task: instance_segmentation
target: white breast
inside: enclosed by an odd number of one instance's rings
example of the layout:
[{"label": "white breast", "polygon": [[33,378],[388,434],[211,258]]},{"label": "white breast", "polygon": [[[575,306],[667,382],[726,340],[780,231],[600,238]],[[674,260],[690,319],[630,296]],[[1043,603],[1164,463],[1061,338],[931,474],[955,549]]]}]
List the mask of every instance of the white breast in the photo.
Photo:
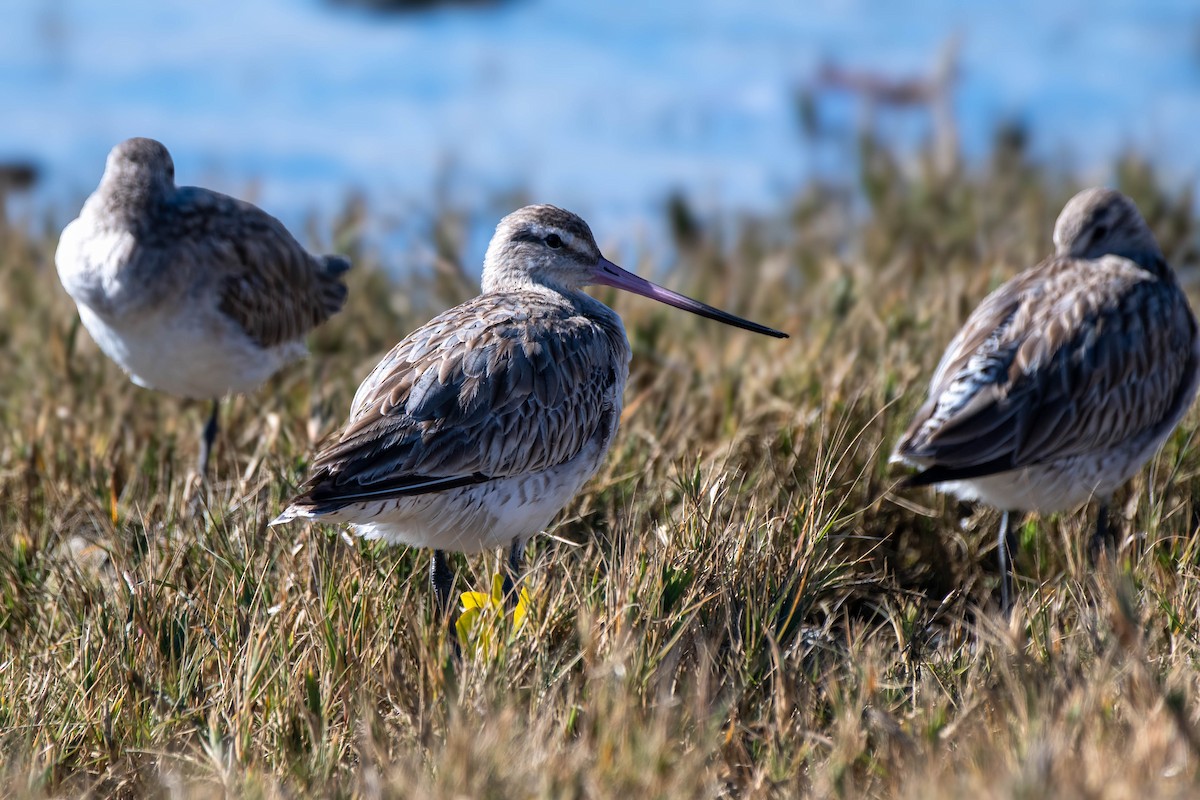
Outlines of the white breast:
[{"label": "white breast", "polygon": [[79,310],[82,322],[103,352],[122,368],[139,385],[187,398],[207,399],[254,390],[286,363],[304,356],[307,352],[303,342],[289,342],[277,347],[262,349],[215,310],[196,307],[187,313],[152,309],[115,318],[102,317],[81,304]]},{"label": "white breast", "polygon": [[136,240],[129,232],[98,230],[82,217],[71,222],[63,231],[55,256],[56,266],[62,284],[77,305],[105,313],[122,313],[130,303],[138,301],[140,289],[122,281],[122,267],[129,259],[136,246]]},{"label": "white breast", "polygon": [[271,348],[262,348],[219,311],[217,295],[206,285],[181,285],[173,274],[153,273],[135,281],[128,266],[136,255],[137,240],[128,231],[109,231],[90,224],[82,216],[65,228],[56,255],[56,264],[63,286],[78,306],[81,320],[101,350],[126,372],[136,384],[183,397],[204,399],[253,390],[286,363],[307,353],[302,340]]}]

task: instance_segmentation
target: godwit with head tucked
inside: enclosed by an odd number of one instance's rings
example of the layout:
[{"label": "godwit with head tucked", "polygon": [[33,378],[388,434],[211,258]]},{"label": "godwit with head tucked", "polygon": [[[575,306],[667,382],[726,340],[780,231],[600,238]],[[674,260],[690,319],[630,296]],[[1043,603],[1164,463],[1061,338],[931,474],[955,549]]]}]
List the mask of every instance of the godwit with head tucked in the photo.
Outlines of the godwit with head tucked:
[{"label": "godwit with head tucked", "polygon": [[1054,228],[1055,255],[1000,287],[984,300],[951,343],[932,378],[928,397],[891,458],[923,469],[906,482],[913,486],[934,484],[962,498],[980,501],[1003,511],[998,545],[1004,613],[1011,608],[1010,512],[1071,510],[1096,497],[1101,506],[1091,552],[1103,547],[1107,536],[1107,504],[1111,494],[1153,455],[1180,420],[1196,395],[1200,347],[1195,316],[1171,269],[1136,206],[1120,192],[1096,187],[1079,193],[1066,204]]},{"label": "godwit with head tucked", "polygon": [[100,185],[62,234],[55,258],[61,282],[77,305],[83,323],[101,349],[140,385],[188,398],[213,399],[212,413],[205,427],[199,462],[203,475],[216,434],[219,398],[229,393],[251,391],[288,362],[307,354],[303,336],[342,307],[347,293],[342,277],[351,264],[339,256],[311,256],[277,220],[251,204],[203,188],[175,186],[173,160],[162,143],[133,137],[111,150]]},{"label": "godwit with head tucked", "polygon": [[625,271],[603,257],[587,224],[580,217],[550,205],[524,207],[501,220],[485,255],[481,295],[434,318],[401,341],[376,367],[357,390],[347,423],[317,455],[299,495],[272,525],[300,517],[352,523],[360,536],[434,550],[430,579],[442,613],[448,609],[452,578],[443,551],[475,552],[498,547],[509,547],[507,594],[511,591],[527,539],[545,527],[598,469],[617,431],[631,350],[618,314],[580,290],[596,283],[630,291],[734,326],[777,337],[785,334],[718,310],[658,286]]}]

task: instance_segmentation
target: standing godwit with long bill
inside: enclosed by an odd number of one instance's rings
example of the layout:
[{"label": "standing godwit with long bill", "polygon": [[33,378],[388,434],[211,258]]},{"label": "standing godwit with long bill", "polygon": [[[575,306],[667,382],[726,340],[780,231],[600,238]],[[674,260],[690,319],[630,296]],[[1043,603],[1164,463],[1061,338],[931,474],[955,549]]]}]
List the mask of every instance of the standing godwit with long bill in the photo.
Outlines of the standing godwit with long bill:
[{"label": "standing godwit with long bill", "polygon": [[485,256],[481,295],[441,314],[410,334],[382,359],[358,389],[347,421],[315,458],[300,493],[272,525],[301,517],[351,523],[360,536],[434,550],[430,578],[440,609],[448,611],[452,578],[445,559],[445,551],[475,552],[502,547],[509,548],[507,592],[519,570],[526,540],[544,528],[598,469],[616,433],[631,353],[624,326],[616,313],[581,290],[586,285],[604,285],[630,291],[727,324],[776,337],[787,335],[716,309],[663,288],[623,270],[603,257],[589,228],[580,217],[551,205],[522,207],[500,221]]},{"label": "standing godwit with long bill", "polygon": [[1108,498],[1156,452],[1193,402],[1200,373],[1200,342],[1196,318],[1170,266],[1134,203],[1117,191],[1095,187],[1078,193],[1062,210],[1054,229],[1055,255],[1000,287],[981,302],[947,349],[932,379],[927,398],[891,458],[923,470],[905,481],[910,486],[933,485],[967,500],[977,500],[1002,511],[998,548],[1002,580],[1002,610],[1007,614],[1012,605],[1010,512],[1071,510],[1095,498],[1101,506],[1091,549],[1094,555],[1106,543]]}]

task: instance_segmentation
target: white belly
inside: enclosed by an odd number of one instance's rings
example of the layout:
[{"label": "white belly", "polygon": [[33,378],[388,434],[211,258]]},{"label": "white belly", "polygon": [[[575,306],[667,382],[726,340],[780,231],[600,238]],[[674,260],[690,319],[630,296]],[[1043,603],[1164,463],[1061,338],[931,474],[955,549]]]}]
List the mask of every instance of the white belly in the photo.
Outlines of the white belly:
[{"label": "white belly", "polygon": [[299,341],[264,349],[221,319],[217,312],[204,313],[194,307],[187,313],[149,313],[107,321],[80,303],[79,312],[83,323],[101,350],[122,368],[139,385],[187,398],[208,399],[255,389],[286,363],[306,354],[305,345]]},{"label": "white belly", "polygon": [[358,535],[368,539],[383,539],[391,544],[472,553],[508,546],[515,540],[524,541],[547,527],[554,517],[582,487],[596,469],[582,470],[565,466],[527,476],[497,480],[476,486],[440,493],[355,506],[329,516],[335,519],[353,516],[353,527]]},{"label": "white belly", "polygon": [[350,522],[359,536],[416,547],[472,553],[508,546],[515,540],[525,541],[548,526],[558,512],[574,497],[602,463],[616,429],[617,415],[615,411],[609,430],[598,435],[571,461],[541,472],[489,481],[481,484],[448,491],[375,502],[353,504],[320,516],[321,520]]},{"label": "white belly", "polygon": [[1106,499],[1119,487],[1129,480],[1154,453],[1166,436],[1141,445],[1118,449],[1101,454],[1091,454],[969,480],[939,484],[938,489],[966,500],[981,502],[1001,510],[1050,513],[1073,510],[1094,499]]}]

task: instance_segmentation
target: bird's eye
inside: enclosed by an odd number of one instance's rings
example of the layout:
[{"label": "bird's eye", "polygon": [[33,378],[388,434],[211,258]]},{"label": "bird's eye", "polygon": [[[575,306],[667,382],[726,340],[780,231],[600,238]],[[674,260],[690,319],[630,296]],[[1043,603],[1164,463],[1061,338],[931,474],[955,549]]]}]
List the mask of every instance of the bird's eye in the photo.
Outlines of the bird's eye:
[{"label": "bird's eye", "polygon": [[544,240],[545,244],[552,249],[558,249],[562,247],[563,243],[559,235],[553,233],[546,236]]},{"label": "bird's eye", "polygon": [[1109,232],[1109,226],[1106,224],[1099,224],[1094,229],[1092,240],[1094,242],[1101,242],[1106,238]]}]

